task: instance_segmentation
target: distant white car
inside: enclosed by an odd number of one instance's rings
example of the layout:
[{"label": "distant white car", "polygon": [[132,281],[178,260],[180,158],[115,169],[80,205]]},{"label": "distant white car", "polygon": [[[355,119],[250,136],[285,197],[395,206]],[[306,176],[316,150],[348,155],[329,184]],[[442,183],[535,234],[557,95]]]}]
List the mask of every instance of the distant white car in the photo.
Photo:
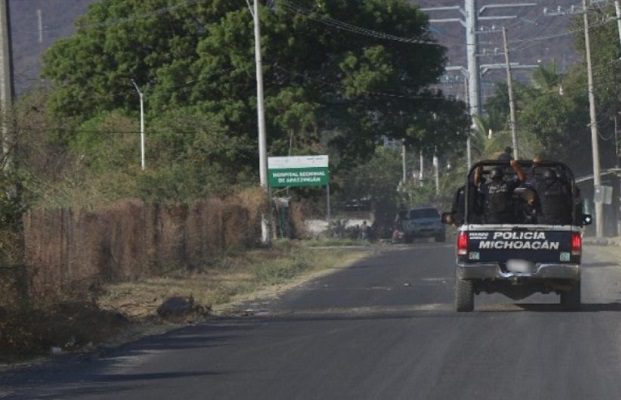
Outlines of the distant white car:
[{"label": "distant white car", "polygon": [[430,207],[423,208],[414,208],[407,211],[407,213],[402,213],[401,224],[401,228],[406,242],[411,242],[414,238],[429,237],[433,237],[436,242],[445,242],[446,238],[445,226],[443,225],[440,213],[436,208]]}]

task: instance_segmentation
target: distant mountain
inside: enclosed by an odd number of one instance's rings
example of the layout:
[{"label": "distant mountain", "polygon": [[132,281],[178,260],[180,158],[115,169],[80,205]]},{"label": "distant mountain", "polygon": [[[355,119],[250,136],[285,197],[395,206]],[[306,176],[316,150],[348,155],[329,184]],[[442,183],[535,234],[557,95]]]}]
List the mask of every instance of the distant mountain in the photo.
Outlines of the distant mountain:
[{"label": "distant mountain", "polygon": [[[573,20],[580,15],[574,13],[580,9],[578,0],[510,1],[486,0],[477,0],[481,18],[479,22],[479,59],[481,66],[505,63],[501,29],[504,25],[508,31],[509,51],[512,63],[518,63],[522,66],[535,66],[541,64],[555,64],[560,71],[565,71],[573,64],[582,61],[574,46],[575,30],[581,27],[573,27]],[[466,67],[466,47],[465,28],[458,22],[432,22],[432,29],[437,40],[448,48],[448,65]],[[446,74],[441,85],[445,92],[463,99],[464,81],[461,73],[454,71]],[[491,94],[495,82],[506,80],[505,70],[483,69],[482,83],[483,99]],[[453,7],[464,7],[464,0],[410,0],[424,8]],[[428,11],[431,19],[465,19],[458,9]],[[530,78],[532,69],[516,69],[514,73],[514,78],[525,82]],[[490,17],[509,17],[504,19],[483,19]]]},{"label": "distant mountain", "polygon": [[[484,32],[505,25],[508,30],[512,62],[516,62],[522,65],[536,65],[540,63],[555,63],[562,72],[572,64],[581,61],[574,48],[574,35],[570,33],[573,15],[564,13],[580,2],[579,0],[546,0],[531,2],[499,0],[478,0],[479,9],[486,7],[481,14],[485,17],[510,16],[512,19],[480,21],[480,64],[493,64],[504,63],[501,34]],[[10,13],[12,21],[12,31],[15,84],[16,90],[19,94],[38,81],[41,55],[54,41],[73,33],[75,20],[85,13],[89,5],[97,0],[10,0]],[[448,48],[449,66],[466,66],[465,28],[458,22],[432,23],[432,29],[438,41]],[[463,97],[463,76],[458,72],[449,72],[441,84],[446,93]],[[504,70],[489,70],[483,76],[482,83],[485,97],[491,93],[493,82],[505,80]],[[464,7],[464,0],[409,0],[423,7]],[[464,18],[458,10],[430,11],[429,16],[435,19]],[[536,6],[500,7],[494,8],[488,6],[499,3],[506,4],[536,3]],[[517,70],[516,79],[527,80],[530,75],[530,70]]]},{"label": "distant mountain", "polygon": [[9,7],[13,52],[14,86],[18,94],[31,87],[38,81],[39,77],[41,56],[50,45],[60,38],[71,35],[74,31],[74,24],[77,18],[85,13],[89,4],[96,0],[9,0]]}]

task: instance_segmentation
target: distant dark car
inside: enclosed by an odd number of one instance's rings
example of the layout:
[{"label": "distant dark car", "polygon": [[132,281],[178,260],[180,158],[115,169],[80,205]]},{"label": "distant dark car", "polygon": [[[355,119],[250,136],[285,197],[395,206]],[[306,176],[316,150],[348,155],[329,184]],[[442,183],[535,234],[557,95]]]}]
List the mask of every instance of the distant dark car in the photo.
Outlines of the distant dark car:
[{"label": "distant dark car", "polygon": [[401,213],[401,229],[403,233],[405,241],[410,242],[415,238],[433,237],[436,242],[445,242],[446,238],[445,227],[442,222],[440,213],[436,208],[430,207],[426,207],[424,208],[415,208]]}]

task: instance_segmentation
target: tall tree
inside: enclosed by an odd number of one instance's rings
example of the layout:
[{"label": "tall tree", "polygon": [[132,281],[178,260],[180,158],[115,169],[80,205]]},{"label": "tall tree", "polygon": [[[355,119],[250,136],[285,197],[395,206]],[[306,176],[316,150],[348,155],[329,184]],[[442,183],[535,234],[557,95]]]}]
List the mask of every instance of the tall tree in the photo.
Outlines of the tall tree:
[{"label": "tall tree", "polygon": [[[425,88],[442,74],[445,60],[444,49],[433,42],[425,15],[405,0],[367,0],[354,2],[342,0],[274,0],[261,9],[262,36],[269,146],[272,154],[308,151],[327,145],[337,151],[340,160],[354,160],[371,153],[382,137],[405,138],[408,143],[427,152],[455,151],[455,143],[465,140],[467,117],[464,105]],[[44,74],[55,84],[50,103],[58,114],[81,123],[102,112],[136,109],[136,94],[130,82],[131,78],[144,88],[150,120],[177,108],[209,115],[217,125],[228,132],[227,136],[245,142],[256,139],[256,109],[253,47],[252,18],[244,2],[217,1],[201,2],[182,0],[109,0],[94,4],[79,24],[75,36],[56,43],[44,57]],[[252,164],[252,157],[247,153],[241,158]]]}]

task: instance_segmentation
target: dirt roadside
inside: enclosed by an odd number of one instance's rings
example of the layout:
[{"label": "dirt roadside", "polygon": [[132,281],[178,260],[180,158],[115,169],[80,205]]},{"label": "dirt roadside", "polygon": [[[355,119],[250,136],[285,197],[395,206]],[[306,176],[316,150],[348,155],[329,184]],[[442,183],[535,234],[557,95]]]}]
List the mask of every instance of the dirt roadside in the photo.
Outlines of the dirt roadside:
[{"label": "dirt roadside", "polygon": [[[308,242],[277,242],[269,249],[231,252],[214,259],[199,268],[173,268],[161,276],[101,286],[89,301],[73,300],[34,309],[0,308],[0,370],[21,363],[73,352],[89,352],[101,347],[113,347],[136,340],[141,337],[161,333],[183,326],[222,316],[243,314],[242,305],[252,301],[273,299],[285,291],[312,279],[339,270],[368,255],[381,250],[382,245],[372,245],[366,242],[345,246],[334,243]],[[170,297],[187,298],[193,305],[188,312],[162,317],[157,308]]]},{"label": "dirt roadside", "polygon": [[582,276],[583,285],[582,296],[582,302],[585,304],[613,305],[618,303],[621,308],[621,246],[613,245],[599,245],[585,244],[584,249]]}]

